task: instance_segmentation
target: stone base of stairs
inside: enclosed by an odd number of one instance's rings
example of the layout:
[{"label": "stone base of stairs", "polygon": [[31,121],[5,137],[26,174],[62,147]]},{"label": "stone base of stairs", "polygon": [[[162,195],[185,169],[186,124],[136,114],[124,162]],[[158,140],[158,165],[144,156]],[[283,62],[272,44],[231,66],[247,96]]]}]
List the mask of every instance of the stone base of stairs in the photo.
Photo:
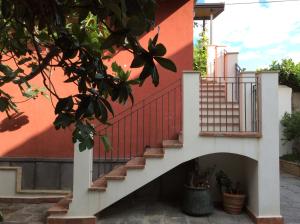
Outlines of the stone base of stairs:
[{"label": "stone base of stairs", "polygon": [[47,220],[47,224],[96,224],[96,217],[92,216],[88,216],[90,217],[49,217]]}]

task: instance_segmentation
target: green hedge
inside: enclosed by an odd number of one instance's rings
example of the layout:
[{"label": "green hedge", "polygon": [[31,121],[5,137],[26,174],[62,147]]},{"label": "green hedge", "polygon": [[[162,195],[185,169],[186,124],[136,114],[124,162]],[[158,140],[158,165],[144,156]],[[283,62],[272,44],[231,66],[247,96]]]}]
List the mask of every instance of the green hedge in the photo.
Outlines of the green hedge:
[{"label": "green hedge", "polygon": [[279,84],[285,85],[290,87],[294,90],[292,91],[300,92],[300,61],[299,63],[295,63],[292,59],[282,59],[281,62],[273,61],[272,63],[267,70],[275,70],[279,71]]}]

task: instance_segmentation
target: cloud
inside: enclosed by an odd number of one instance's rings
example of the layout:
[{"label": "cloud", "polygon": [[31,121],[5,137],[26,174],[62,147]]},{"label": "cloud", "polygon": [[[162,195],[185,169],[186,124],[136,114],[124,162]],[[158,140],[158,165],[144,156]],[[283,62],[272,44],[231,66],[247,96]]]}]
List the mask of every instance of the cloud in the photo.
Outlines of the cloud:
[{"label": "cloud", "polygon": [[[273,59],[281,60],[283,56],[291,55],[295,61],[299,59],[298,50],[300,53],[300,19],[299,15],[300,1],[291,2],[251,4],[225,5],[225,9],[223,13],[218,16],[214,21],[213,34],[213,40],[214,44],[226,45],[229,46],[231,45],[240,50],[240,60],[243,65],[252,69],[253,69],[261,63],[260,59],[263,58],[264,63],[270,64]],[[241,0],[227,0],[226,3],[247,2]],[[219,2],[207,0],[206,3],[211,2]],[[257,57],[257,62],[255,62],[255,57]],[[248,59],[252,62],[247,63]],[[265,62],[269,59],[269,63]],[[250,0],[246,1],[251,2]]]}]

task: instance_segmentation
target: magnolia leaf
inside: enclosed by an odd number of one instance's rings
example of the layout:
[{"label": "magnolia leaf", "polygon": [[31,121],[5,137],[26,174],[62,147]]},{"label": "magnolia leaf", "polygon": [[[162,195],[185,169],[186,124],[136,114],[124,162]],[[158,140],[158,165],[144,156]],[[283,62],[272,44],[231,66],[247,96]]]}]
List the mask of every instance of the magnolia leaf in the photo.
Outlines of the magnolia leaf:
[{"label": "magnolia leaf", "polygon": [[104,146],[105,151],[107,152],[113,149],[111,143],[109,139],[106,135],[101,135],[103,136],[100,136],[102,142]]},{"label": "magnolia leaf", "polygon": [[170,70],[174,72],[177,72],[177,69],[175,64],[170,60],[166,58],[158,57],[154,57],[154,58],[160,65],[166,69]]}]

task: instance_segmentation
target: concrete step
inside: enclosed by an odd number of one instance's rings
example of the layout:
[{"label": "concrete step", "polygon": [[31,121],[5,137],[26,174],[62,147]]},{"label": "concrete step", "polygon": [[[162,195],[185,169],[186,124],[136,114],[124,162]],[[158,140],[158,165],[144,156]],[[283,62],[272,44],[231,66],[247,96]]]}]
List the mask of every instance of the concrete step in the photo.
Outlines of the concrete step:
[{"label": "concrete step", "polygon": [[67,213],[69,208],[69,204],[71,203],[72,199],[67,196],[66,197],[62,199],[53,206],[52,207],[48,209],[47,213],[48,217],[50,215],[60,215],[65,214]]},{"label": "concrete step", "polygon": [[164,140],[162,144],[164,148],[182,148],[183,144],[178,140]]},{"label": "concrete step", "polygon": [[164,152],[163,148],[147,148],[144,154],[144,157],[147,158],[163,158],[164,156]]},{"label": "concrete step", "polygon": [[144,157],[137,157],[133,158],[126,163],[125,167],[128,169],[144,169],[146,161]]},{"label": "concrete step", "polygon": [[109,180],[124,180],[127,173],[127,170],[125,166],[123,165],[115,167],[112,171],[111,171],[107,174],[105,176],[106,179]]},{"label": "concrete step", "polygon": [[94,181],[89,189],[89,190],[94,191],[105,191],[107,187],[107,179],[103,176],[99,178],[95,181]]}]

